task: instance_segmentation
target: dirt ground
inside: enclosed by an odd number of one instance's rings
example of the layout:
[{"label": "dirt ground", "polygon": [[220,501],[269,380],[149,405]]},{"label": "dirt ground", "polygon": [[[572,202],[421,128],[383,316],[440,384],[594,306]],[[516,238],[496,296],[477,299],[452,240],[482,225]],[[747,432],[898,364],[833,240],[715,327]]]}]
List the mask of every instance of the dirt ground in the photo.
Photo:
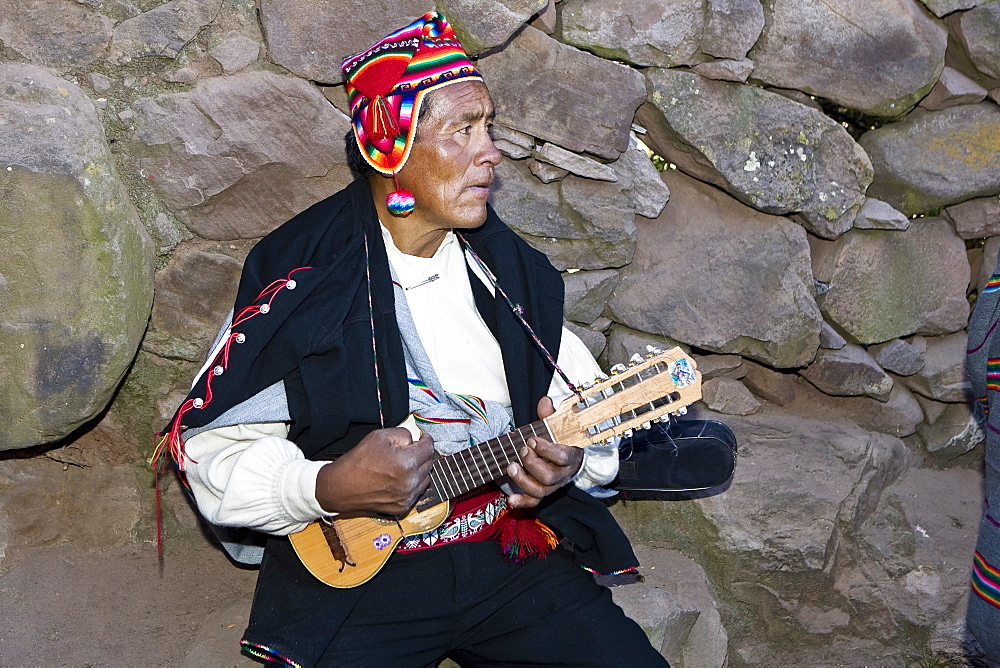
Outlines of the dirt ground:
[{"label": "dirt ground", "polygon": [[70,543],[39,549],[24,557],[0,579],[0,666],[244,666],[257,665],[240,655],[238,642],[246,624],[256,572],[232,566],[222,552],[197,535],[169,539],[161,573],[153,543],[135,543],[99,552],[84,552]]}]

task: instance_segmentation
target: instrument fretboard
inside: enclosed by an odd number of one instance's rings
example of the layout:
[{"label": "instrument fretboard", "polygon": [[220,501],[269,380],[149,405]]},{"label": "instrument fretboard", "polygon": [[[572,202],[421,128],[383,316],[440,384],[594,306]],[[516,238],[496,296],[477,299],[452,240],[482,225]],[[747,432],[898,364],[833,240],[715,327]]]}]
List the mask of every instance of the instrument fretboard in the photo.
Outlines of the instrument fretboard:
[{"label": "instrument fretboard", "polygon": [[450,455],[442,456],[434,463],[430,474],[431,484],[428,490],[418,503],[418,508],[436,504],[452,499],[505,476],[507,467],[512,463],[522,463],[518,452],[532,436],[550,440],[552,436],[544,420],[540,420]]}]

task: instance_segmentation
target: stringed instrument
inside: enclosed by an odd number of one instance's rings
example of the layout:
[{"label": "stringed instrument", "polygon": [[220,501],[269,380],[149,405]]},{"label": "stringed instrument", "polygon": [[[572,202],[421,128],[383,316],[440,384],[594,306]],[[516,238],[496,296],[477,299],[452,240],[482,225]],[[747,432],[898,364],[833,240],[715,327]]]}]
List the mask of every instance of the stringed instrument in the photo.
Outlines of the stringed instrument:
[{"label": "stringed instrument", "polygon": [[[505,476],[508,464],[521,461],[517,452],[534,436],[565,445],[579,447],[600,443],[675,413],[701,398],[701,376],[693,359],[676,347],[664,352],[634,358],[629,367],[617,364],[610,377],[585,386],[580,392],[583,400],[576,396],[566,399],[553,415],[451,455],[439,457],[432,466],[430,487],[405,517],[396,518],[364,513],[344,513],[327,520],[317,520],[289,537],[300,560],[313,575],[326,584],[338,588],[359,586],[377,574],[403,538],[431,531],[445,522],[451,510],[451,500]],[[415,439],[420,436],[412,422],[410,427]]]}]

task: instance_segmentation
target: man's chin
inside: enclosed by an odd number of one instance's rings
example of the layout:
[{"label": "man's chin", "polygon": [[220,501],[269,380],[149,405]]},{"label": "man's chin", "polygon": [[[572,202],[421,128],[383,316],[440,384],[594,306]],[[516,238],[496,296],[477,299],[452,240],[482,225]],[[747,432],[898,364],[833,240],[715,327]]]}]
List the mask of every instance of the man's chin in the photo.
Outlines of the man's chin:
[{"label": "man's chin", "polygon": [[480,211],[469,212],[469,215],[463,216],[460,220],[456,220],[455,223],[454,228],[459,229],[474,229],[480,227],[486,222],[487,214],[485,204]]}]

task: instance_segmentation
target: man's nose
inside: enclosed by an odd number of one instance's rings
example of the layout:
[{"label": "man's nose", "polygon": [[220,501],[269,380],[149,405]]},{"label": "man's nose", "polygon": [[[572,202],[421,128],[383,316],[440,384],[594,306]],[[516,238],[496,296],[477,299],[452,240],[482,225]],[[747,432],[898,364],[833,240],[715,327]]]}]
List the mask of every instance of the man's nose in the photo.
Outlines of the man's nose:
[{"label": "man's nose", "polygon": [[497,165],[502,160],[503,156],[496,147],[488,132],[485,132],[483,139],[483,144],[480,151],[479,162],[482,164],[489,164],[493,166]]}]

